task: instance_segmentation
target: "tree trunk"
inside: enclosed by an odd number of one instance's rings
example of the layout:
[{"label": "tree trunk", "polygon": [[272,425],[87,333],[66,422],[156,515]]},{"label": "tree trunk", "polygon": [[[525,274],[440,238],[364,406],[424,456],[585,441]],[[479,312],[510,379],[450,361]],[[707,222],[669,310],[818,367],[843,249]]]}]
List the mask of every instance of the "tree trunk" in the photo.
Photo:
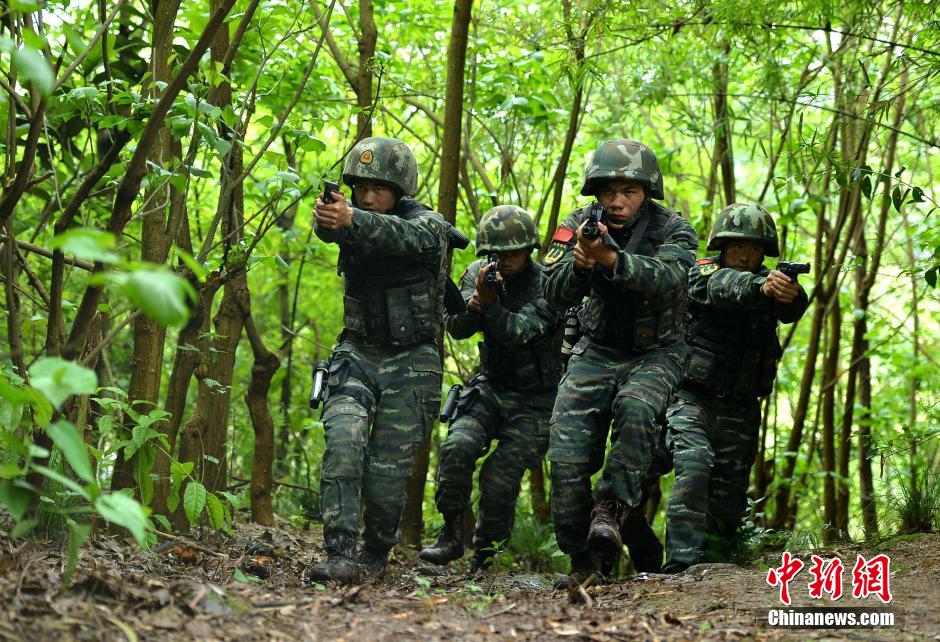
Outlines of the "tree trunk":
[{"label": "tree trunk", "polygon": [[836,477],[837,473],[835,457],[835,426],[834,422],[836,381],[838,370],[841,333],[841,307],[838,300],[838,295],[835,294],[829,314],[829,324],[826,343],[826,356],[823,362],[822,380],[822,444],[824,483],[824,513],[823,540],[828,544],[835,542],[842,534],[837,530],[836,507]]},{"label": "tree trunk", "polygon": [[544,523],[549,523],[551,515],[549,502],[548,502],[545,488],[544,459],[540,459],[539,464],[530,470],[529,481],[531,502],[533,515],[537,521]]},{"label": "tree trunk", "polygon": [[[163,355],[166,332],[165,326],[145,315],[138,315],[133,321],[133,350],[128,400],[138,413],[146,414],[157,405],[163,368]],[[146,199],[158,204],[142,213],[141,261],[162,264],[166,262],[171,242],[166,227],[167,202],[180,202],[179,198],[171,198],[170,193],[176,189],[167,182],[152,190]],[[156,83],[168,83],[172,78],[170,63],[175,21],[181,0],[161,0],[157,3],[153,33],[150,89],[155,100],[161,92]],[[161,167],[181,155],[180,144],[173,140],[167,127],[162,127],[147,161]],[[138,455],[124,461],[123,452],[119,450],[112,480],[112,489],[133,488],[139,493],[139,484],[135,483],[135,471]],[[123,433],[128,435],[134,426],[134,421],[126,415]],[[147,456],[153,456],[152,447],[146,446]]]},{"label": "tree trunk", "polygon": [[580,124],[583,98],[584,78],[585,38],[590,22],[580,28],[577,33],[573,29],[570,0],[563,0],[563,9],[568,46],[575,61],[575,69],[571,79],[574,93],[563,147],[553,179],[553,192],[548,224],[539,253],[539,259],[547,252],[557,227],[570,157]]},{"label": "tree trunk", "polygon": [[729,68],[728,63],[728,58],[730,54],[730,43],[724,42],[722,49],[722,58],[714,63],[713,70],[713,76],[715,84],[715,141],[714,154],[721,169],[723,194],[726,206],[735,202],[736,194],[734,171],[734,162],[731,136],[732,128],[727,101]]},{"label": "tree trunk", "polygon": [[[180,460],[194,462],[193,476],[211,492],[225,490],[227,486],[227,466],[226,455],[228,420],[231,402],[231,388],[236,352],[246,317],[251,307],[245,267],[246,257],[239,252],[234,260],[230,258],[242,237],[244,220],[243,181],[228,185],[243,173],[243,147],[235,139],[244,135],[245,125],[242,132],[234,132],[223,123],[221,137],[233,143],[222,172],[218,206],[221,211],[221,232],[224,243],[222,266],[225,271],[222,301],[213,322],[215,334],[205,355],[205,368],[196,373],[199,380],[195,412],[186,425],[180,448]],[[212,43],[211,58],[217,65],[223,61],[230,44],[228,26],[218,30]],[[232,104],[232,91],[228,80],[223,80],[216,95],[216,107],[224,108]],[[212,0],[213,10],[223,0]]]},{"label": "tree trunk", "polygon": [[[441,148],[441,166],[438,199],[438,211],[451,223],[455,223],[460,159],[461,122],[463,110],[464,71],[472,4],[472,0],[455,0],[451,33],[448,49],[444,124]],[[407,498],[400,527],[403,543],[409,546],[420,547],[423,528],[423,503],[424,491],[430,463],[430,438],[418,450],[412,473],[406,485]],[[438,344],[443,356],[443,337],[439,337]]]},{"label": "tree trunk", "polygon": [[268,393],[272,379],[280,364],[279,358],[265,347],[263,340],[255,326],[251,312],[246,313],[245,328],[253,351],[254,359],[246,399],[255,435],[252,475],[250,488],[252,521],[265,526],[275,526],[272,501],[274,442],[274,423],[268,404]]},{"label": "tree trunk", "polygon": [[359,0],[359,18],[360,36],[358,42],[359,60],[356,93],[359,110],[357,118],[357,140],[372,136],[372,104],[373,100],[372,87],[374,58],[377,40],[377,28],[374,18],[373,4],[372,0]]}]

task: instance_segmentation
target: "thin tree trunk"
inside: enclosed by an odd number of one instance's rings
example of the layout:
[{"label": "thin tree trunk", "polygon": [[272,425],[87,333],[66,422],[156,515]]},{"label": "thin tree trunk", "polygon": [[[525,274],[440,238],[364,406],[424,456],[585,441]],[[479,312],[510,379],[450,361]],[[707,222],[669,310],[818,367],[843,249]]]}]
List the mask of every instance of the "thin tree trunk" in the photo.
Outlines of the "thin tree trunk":
[{"label": "thin tree trunk", "polygon": [[727,99],[729,75],[728,57],[730,53],[730,43],[724,42],[722,49],[722,59],[716,61],[713,67],[713,77],[715,84],[715,156],[721,169],[723,194],[726,206],[735,202],[736,193],[734,171],[734,163],[732,143],[732,127],[729,114]]},{"label": "thin tree trunk", "polygon": [[539,464],[530,470],[529,481],[531,502],[533,514],[536,520],[543,523],[548,523],[550,519],[550,506],[546,496],[544,466],[544,459],[540,459]]},{"label": "thin tree trunk", "polygon": [[357,118],[357,141],[372,135],[372,107],[373,98],[372,89],[373,69],[377,38],[377,28],[374,17],[373,0],[359,0],[359,18],[360,36],[358,42],[359,60],[356,92],[359,111]]},{"label": "thin tree trunk", "polygon": [[275,526],[272,500],[274,443],[274,423],[268,404],[268,393],[272,379],[280,365],[280,361],[276,354],[267,349],[255,325],[250,311],[246,313],[245,327],[254,355],[251,377],[246,396],[246,401],[254,430],[255,440],[250,491],[252,520],[264,526]]},{"label": "thin tree trunk", "polygon": [[547,251],[558,224],[568,165],[581,120],[584,83],[585,36],[591,22],[581,26],[577,33],[573,30],[570,0],[563,0],[563,9],[568,46],[574,59],[575,68],[571,78],[574,92],[565,139],[553,179],[553,193],[546,233],[539,251],[540,260]]},{"label": "thin tree trunk", "polygon": [[[445,94],[445,112],[442,142],[441,166],[438,196],[438,211],[451,223],[455,223],[459,176],[463,106],[464,74],[469,27],[471,18],[472,0],[455,0],[447,61],[447,76]],[[400,527],[403,543],[409,546],[420,547],[423,528],[423,505],[424,491],[430,463],[430,437],[418,449],[412,473],[406,485],[407,498]],[[443,360],[443,337],[438,337],[438,344]],[[450,262],[449,256],[446,262],[449,268]]]},{"label": "thin tree trunk", "polygon": [[827,543],[833,543],[841,535],[837,529],[836,508],[836,483],[835,426],[834,422],[836,382],[838,370],[841,335],[841,307],[836,294],[833,299],[829,316],[829,324],[826,342],[826,356],[823,362],[822,381],[822,446],[824,482],[824,513],[823,540]]},{"label": "thin tree trunk", "polygon": [[[145,414],[157,405],[163,368],[163,355],[166,332],[165,326],[145,315],[138,315],[133,321],[133,350],[128,400],[137,412]],[[157,204],[142,213],[141,260],[157,264],[166,263],[171,241],[166,226],[166,203],[171,202],[170,191],[175,189],[167,182],[156,187],[146,199]],[[172,49],[175,21],[181,0],[160,0],[156,7],[153,34],[150,89],[155,100],[161,94],[157,83],[168,83],[172,78],[170,60],[174,53]],[[181,154],[179,142],[174,141],[167,127],[162,127],[147,161],[161,168]],[[112,489],[135,488],[135,492],[140,492],[134,474],[138,458],[138,454],[126,461],[121,450],[114,468]],[[126,435],[133,429],[134,421],[127,414],[123,430]],[[153,456],[149,444],[140,456]]]},{"label": "thin tree trunk", "polygon": [[[206,362],[205,373],[200,377],[194,414],[187,423],[180,447],[180,460],[194,462],[193,476],[210,491],[218,491],[227,489],[227,435],[232,383],[236,352],[246,317],[250,310],[250,298],[245,267],[247,257],[240,254],[229,264],[229,259],[242,238],[244,221],[244,180],[231,184],[243,173],[243,148],[235,138],[244,135],[223,124],[221,135],[232,143],[220,186],[218,206],[221,210],[221,232],[224,243],[223,264],[226,274],[222,300],[213,322],[215,333],[205,358]],[[229,32],[227,27],[218,30],[212,45],[211,56],[214,62],[221,64],[229,48]],[[232,104],[232,89],[225,79],[219,86],[215,105],[223,109]],[[227,0],[212,0],[213,9],[219,2]]]}]

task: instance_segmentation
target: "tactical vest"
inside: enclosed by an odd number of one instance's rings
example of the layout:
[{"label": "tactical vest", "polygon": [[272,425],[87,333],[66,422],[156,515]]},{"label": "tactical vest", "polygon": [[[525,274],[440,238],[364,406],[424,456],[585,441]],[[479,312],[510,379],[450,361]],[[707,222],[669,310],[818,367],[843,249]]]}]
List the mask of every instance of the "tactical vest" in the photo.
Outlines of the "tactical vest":
[{"label": "tactical vest", "polygon": [[[481,370],[488,380],[508,389],[518,391],[553,390],[557,387],[561,374],[560,348],[562,327],[559,323],[550,334],[521,345],[510,345],[497,342],[485,328],[483,332],[484,340],[478,344],[481,362]],[[525,305],[541,296],[541,275],[543,268],[532,260],[528,268],[514,279],[506,283],[506,295],[501,304],[511,312],[517,312]]]},{"label": "tactical vest", "polygon": [[769,300],[757,309],[717,308],[694,301],[689,302],[690,324],[688,338],[690,353],[685,382],[718,397],[758,397],[770,394],[776,376],[777,364],[783,353],[777,335],[777,323],[773,303]]},{"label": "tactical vest", "polygon": [[[431,263],[418,261],[413,257],[391,255],[371,248],[343,243],[341,247],[338,269],[344,276],[344,328],[342,336],[367,345],[406,347],[433,340],[442,330],[444,280],[443,265],[444,252]],[[396,215],[406,220],[412,220],[429,211],[426,207],[409,199],[402,199],[393,211],[385,215]]]},{"label": "tactical vest", "polygon": [[[595,269],[592,275],[590,296],[579,315],[579,321],[585,335],[594,342],[626,352],[640,353],[682,341],[685,332],[686,289],[685,284],[669,292],[653,294],[614,287],[609,276]],[[679,216],[656,203],[649,202],[638,214],[651,218],[634,254],[653,257],[664,240],[666,225]],[[633,227],[616,240],[622,248],[626,245]]]}]

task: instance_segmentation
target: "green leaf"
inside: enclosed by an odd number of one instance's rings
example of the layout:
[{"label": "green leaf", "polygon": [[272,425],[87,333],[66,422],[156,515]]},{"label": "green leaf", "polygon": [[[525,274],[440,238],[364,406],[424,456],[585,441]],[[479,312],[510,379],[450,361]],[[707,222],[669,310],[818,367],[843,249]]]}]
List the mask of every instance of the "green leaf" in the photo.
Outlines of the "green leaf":
[{"label": "green leaf", "polygon": [[225,510],[222,503],[214,494],[208,493],[207,496],[206,512],[210,528],[217,530],[221,528],[224,523]]},{"label": "green leaf", "polygon": [[183,500],[184,509],[188,520],[192,524],[197,522],[207,502],[207,492],[204,486],[200,483],[195,481],[191,481],[186,488]]},{"label": "green leaf", "polygon": [[[33,419],[38,426],[43,427],[47,425],[51,419],[52,407],[48,400],[38,391],[29,386],[12,384],[0,375],[0,397],[9,403],[2,404],[4,408],[8,407],[9,416],[0,411],[0,422],[11,421],[15,413],[14,408],[19,407],[21,416],[23,404],[29,404],[33,409]],[[9,426],[11,430],[17,426]],[[0,425],[5,427],[5,423],[0,423]]]},{"label": "green leaf", "polygon": [[166,505],[167,503],[167,511],[171,513],[175,512],[179,505],[180,499],[178,491],[174,491],[174,492],[168,495]]},{"label": "green leaf", "polygon": [[95,372],[76,363],[56,357],[42,357],[36,361],[29,370],[31,385],[45,396],[57,410],[71,395],[91,394],[97,389],[97,378]]},{"label": "green leaf", "polygon": [[38,519],[29,519],[20,522],[14,527],[10,533],[10,536],[14,539],[18,539],[27,535],[38,525]]},{"label": "green leaf", "polygon": [[167,270],[144,268],[140,268],[128,275],[121,288],[122,292],[149,317],[166,326],[183,326],[189,319],[190,313],[186,303],[187,298],[196,301],[195,289],[185,280]]},{"label": "green leaf", "polygon": [[0,480],[0,505],[4,506],[10,514],[14,521],[18,522],[22,520],[33,496],[33,492],[21,483],[9,480]]},{"label": "green leaf", "polygon": [[122,493],[112,493],[99,497],[95,504],[95,509],[103,518],[110,522],[128,529],[142,548],[146,548],[146,531],[151,525],[142,505],[134,499]]},{"label": "green leaf", "polygon": [[178,493],[182,485],[184,478],[192,472],[194,466],[192,462],[188,462],[180,463],[175,461],[171,463],[171,485],[174,492]]},{"label": "green leaf", "polygon": [[91,494],[74,480],[59,472],[48,467],[35,464],[30,465],[33,470],[58,483],[88,501],[92,500]]},{"label": "green leaf", "polygon": [[919,187],[913,187],[911,193],[911,203],[917,203],[924,202],[923,195],[923,190]]},{"label": "green leaf", "polygon": [[21,84],[33,83],[42,95],[47,96],[52,92],[55,82],[55,78],[51,67],[42,54],[31,46],[24,46],[16,51],[14,55],[13,68]]},{"label": "green leaf", "polygon": [[55,444],[59,447],[70,466],[81,479],[90,483],[95,481],[94,472],[90,463],[86,446],[81,436],[77,430],[69,421],[60,420],[47,427],[46,432]]},{"label": "green leaf", "polygon": [[70,583],[77,559],[79,550],[87,539],[91,531],[91,526],[87,524],[80,524],[73,522],[69,522],[69,535],[67,557],[67,563],[63,579],[63,583],[67,588]]},{"label": "green leaf", "polygon": [[120,261],[121,257],[112,251],[116,246],[116,238],[111,232],[90,228],[76,228],[56,236],[50,241],[50,246],[54,249],[61,249],[63,253],[71,254],[77,258],[92,261],[97,261],[108,264],[112,264]]}]

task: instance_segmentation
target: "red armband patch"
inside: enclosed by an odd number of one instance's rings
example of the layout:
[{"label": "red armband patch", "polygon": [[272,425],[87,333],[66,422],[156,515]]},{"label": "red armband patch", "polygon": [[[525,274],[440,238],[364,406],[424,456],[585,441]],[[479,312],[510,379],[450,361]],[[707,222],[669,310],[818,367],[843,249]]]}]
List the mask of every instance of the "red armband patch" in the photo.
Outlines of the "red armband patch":
[{"label": "red armband patch", "polygon": [[566,244],[572,240],[575,235],[575,231],[563,226],[557,228],[552,240],[559,243]]},{"label": "red armband patch", "polygon": [[713,260],[709,258],[701,258],[696,261],[696,264],[700,266],[709,264],[713,263]]}]

